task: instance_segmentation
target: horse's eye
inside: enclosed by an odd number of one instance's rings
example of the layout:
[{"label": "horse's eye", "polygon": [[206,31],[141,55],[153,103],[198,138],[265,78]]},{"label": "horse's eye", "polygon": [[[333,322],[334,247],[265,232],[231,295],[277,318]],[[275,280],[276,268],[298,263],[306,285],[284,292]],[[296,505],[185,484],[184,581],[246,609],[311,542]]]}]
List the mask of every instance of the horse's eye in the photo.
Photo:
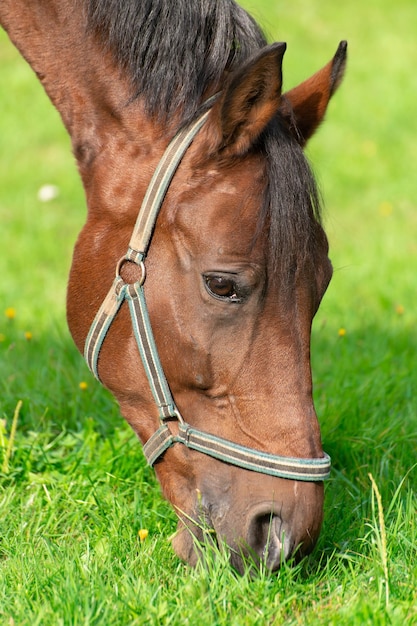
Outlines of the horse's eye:
[{"label": "horse's eye", "polygon": [[238,294],[238,289],[236,284],[234,280],[230,278],[226,277],[218,276],[206,276],[205,281],[206,287],[210,294],[218,298],[226,299],[230,301],[239,302],[240,298]]}]

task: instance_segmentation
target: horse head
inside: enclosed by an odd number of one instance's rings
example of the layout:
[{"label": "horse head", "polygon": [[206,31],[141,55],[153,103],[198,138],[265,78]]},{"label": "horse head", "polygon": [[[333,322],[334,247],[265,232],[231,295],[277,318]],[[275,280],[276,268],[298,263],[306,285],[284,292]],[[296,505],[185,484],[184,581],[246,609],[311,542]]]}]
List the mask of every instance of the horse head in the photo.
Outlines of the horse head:
[{"label": "horse head", "polygon": [[[323,119],[329,101],[343,77],[347,44],[342,43],[332,61],[308,80],[285,94],[282,89],[282,62],[285,44],[264,45],[206,90],[205,98],[216,94],[203,125],[183,157],[164,197],[146,254],[146,278],[143,285],[150,322],[162,369],[179,414],[192,428],[241,447],[282,458],[312,460],[323,458],[319,428],[313,402],[310,363],[311,323],[332,275],[327,240],[320,222],[318,192],[302,149]],[[75,248],[68,290],[68,323],[76,344],[82,353],[95,315],[113,280],[116,265],[127,247],[140,205],[155,167],[179,124],[176,116],[164,121],[149,111],[142,97],[131,98],[131,85],[115,59],[92,32],[78,34],[80,17],[73,23],[57,20],[54,29],[70,28],[74,55],[60,86],[56,73],[57,55],[37,57],[40,26],[32,40],[33,49],[25,54],[35,67],[70,133],[87,196],[88,216]],[[312,550],[321,529],[323,503],[323,482],[290,478],[250,470],[175,442],[153,464],[163,491],[179,515],[179,528],[173,544],[179,556],[194,565],[207,528],[230,549],[232,563],[241,571],[247,556],[273,570],[294,553],[300,556]],[[127,305],[123,303],[108,330],[96,364],[100,379],[119,401],[121,412],[145,445],[160,427],[160,418],[140,356]],[[19,28],[13,28],[13,8],[8,8],[4,20],[21,49],[30,45],[20,18]],[[127,286],[143,279],[136,264],[125,262],[119,276]],[[170,418],[165,424],[175,441],[180,423]],[[27,32],[31,32],[39,15],[26,17]]]}]

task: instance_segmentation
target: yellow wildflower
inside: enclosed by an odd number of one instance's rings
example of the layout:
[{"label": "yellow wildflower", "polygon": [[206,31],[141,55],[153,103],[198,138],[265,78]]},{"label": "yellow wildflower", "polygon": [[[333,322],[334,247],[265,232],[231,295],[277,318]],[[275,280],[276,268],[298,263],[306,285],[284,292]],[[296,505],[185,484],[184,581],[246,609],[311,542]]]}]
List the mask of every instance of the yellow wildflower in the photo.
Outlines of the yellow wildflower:
[{"label": "yellow wildflower", "polygon": [[25,339],[28,341],[30,341],[31,340],[33,336],[31,332],[30,331],[26,331],[24,334]]},{"label": "yellow wildflower", "polygon": [[79,384],[79,386],[80,390],[84,391],[88,388],[88,384],[84,381],[81,381]]},{"label": "yellow wildflower", "polygon": [[344,337],[346,334],[346,329],[344,328],[340,328],[338,332],[339,337]]},{"label": "yellow wildflower", "polygon": [[141,542],[145,541],[145,540],[148,536],[149,532],[148,529],[140,529],[138,532],[138,536]]},{"label": "yellow wildflower", "polygon": [[396,308],[396,313],[399,315],[403,315],[404,313],[404,307],[401,305],[397,305]]},{"label": "yellow wildflower", "polygon": [[7,309],[6,307],[5,313],[6,317],[10,320],[14,319],[16,316],[16,310],[12,307],[8,307]]}]

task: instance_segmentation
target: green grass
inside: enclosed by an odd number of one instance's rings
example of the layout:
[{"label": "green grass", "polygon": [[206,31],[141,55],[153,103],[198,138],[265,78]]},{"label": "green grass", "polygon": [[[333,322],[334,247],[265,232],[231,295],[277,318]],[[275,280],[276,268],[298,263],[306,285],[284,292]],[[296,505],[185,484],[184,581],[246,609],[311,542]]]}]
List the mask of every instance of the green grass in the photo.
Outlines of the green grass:
[{"label": "green grass", "polygon": [[[0,625],[174,624],[211,625],[345,624],[352,625],[417,624],[417,507],[416,486],[417,414],[415,357],[417,351],[416,320],[417,214],[414,164],[417,159],[415,100],[417,88],[415,33],[417,6],[414,0],[335,3],[330,0],[295,0],[289,3],[249,0],[245,2],[274,38],[288,41],[283,73],[288,89],[326,63],[342,38],[350,41],[347,77],[331,106],[325,123],[307,151],[319,179],[327,207],[325,217],[335,274],[313,328],[313,365],[316,404],[321,423],[325,449],[332,455],[334,469],[326,487],[325,521],[315,553],[295,567],[285,566],[277,576],[236,577],[222,554],[208,553],[205,564],[192,571],[173,555],[168,539],[175,529],[175,515],[162,499],[153,472],[146,466],[138,442],[119,416],[114,400],[89,375],[70,338],[65,323],[65,288],[73,244],[85,217],[84,198],[64,129],[33,75],[4,36],[0,34],[0,414],[0,470],[10,445],[12,420],[18,400],[23,400],[8,466],[0,476]],[[38,188],[47,183],[58,186],[60,196],[46,204],[37,199]],[[17,311],[14,320],[3,314],[9,306]],[[137,534],[142,527],[150,532],[142,543]]]}]

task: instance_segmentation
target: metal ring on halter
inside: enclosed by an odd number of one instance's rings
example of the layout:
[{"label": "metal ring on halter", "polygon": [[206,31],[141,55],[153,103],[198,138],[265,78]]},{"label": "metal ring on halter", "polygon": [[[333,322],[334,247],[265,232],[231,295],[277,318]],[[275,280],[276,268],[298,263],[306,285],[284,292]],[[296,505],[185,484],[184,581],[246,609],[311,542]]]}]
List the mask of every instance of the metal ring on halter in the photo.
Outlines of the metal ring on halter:
[{"label": "metal ring on halter", "polygon": [[146,277],[146,270],[145,265],[143,261],[137,263],[123,256],[118,262],[116,268],[116,278],[122,278],[120,274],[121,269],[124,263],[132,263],[139,267],[141,271],[141,276],[139,280],[134,282],[140,286],[144,284]]}]

